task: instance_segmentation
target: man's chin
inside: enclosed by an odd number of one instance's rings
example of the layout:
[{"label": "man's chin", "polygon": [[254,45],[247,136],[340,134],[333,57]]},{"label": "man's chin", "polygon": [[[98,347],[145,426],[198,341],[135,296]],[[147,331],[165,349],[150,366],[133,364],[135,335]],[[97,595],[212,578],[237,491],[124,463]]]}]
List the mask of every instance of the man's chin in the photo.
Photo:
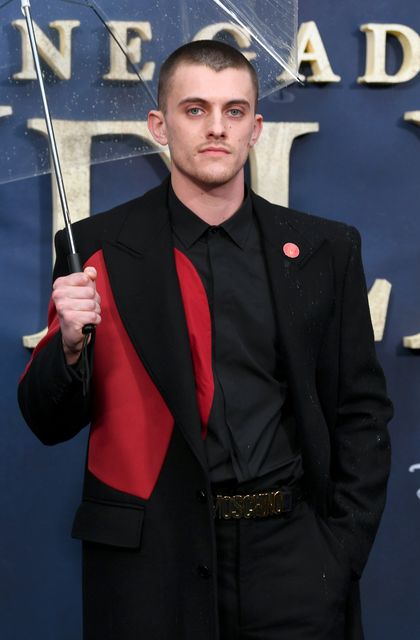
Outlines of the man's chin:
[{"label": "man's chin", "polygon": [[233,181],[237,174],[238,173],[224,172],[219,173],[215,172],[201,172],[195,176],[195,180],[197,184],[200,184],[208,188],[215,188],[224,186],[228,184]]}]

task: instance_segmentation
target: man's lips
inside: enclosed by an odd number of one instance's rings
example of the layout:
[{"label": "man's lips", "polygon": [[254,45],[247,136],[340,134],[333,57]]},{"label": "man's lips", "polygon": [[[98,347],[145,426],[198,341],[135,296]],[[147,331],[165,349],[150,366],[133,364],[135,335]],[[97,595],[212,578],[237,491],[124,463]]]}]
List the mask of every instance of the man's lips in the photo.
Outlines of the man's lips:
[{"label": "man's lips", "polygon": [[209,146],[203,148],[199,150],[199,153],[203,154],[216,155],[226,155],[230,154],[230,150],[224,147],[216,146]]}]

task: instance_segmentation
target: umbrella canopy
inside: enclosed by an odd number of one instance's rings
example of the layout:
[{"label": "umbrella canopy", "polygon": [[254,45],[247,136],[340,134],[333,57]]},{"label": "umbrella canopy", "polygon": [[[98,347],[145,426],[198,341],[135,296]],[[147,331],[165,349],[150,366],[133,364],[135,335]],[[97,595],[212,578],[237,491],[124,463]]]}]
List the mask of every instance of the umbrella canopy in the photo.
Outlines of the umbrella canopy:
[{"label": "umbrella canopy", "polygon": [[[81,0],[32,0],[32,11],[51,113],[57,127],[72,121],[77,145],[77,122],[92,130],[92,144],[88,151],[92,164],[161,151],[150,140],[145,123],[148,111],[156,106],[158,70],[161,63],[173,49],[193,39],[220,39],[239,48],[253,63],[259,76],[262,97],[294,81],[297,75],[296,52],[297,0],[200,0],[199,4],[188,0],[156,0],[152,3],[135,0],[102,0],[98,2]],[[0,6],[0,132],[2,143],[0,158],[0,183],[50,172],[49,148],[41,122],[43,112],[19,0],[9,0]]]}]

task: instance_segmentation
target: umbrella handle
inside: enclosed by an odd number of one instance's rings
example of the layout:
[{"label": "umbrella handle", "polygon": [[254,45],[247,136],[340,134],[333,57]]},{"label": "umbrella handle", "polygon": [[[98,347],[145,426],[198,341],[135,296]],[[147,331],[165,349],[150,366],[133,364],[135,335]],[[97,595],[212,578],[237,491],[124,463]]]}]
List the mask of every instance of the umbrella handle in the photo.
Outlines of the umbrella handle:
[{"label": "umbrella handle", "polygon": [[83,326],[82,330],[82,334],[85,335],[89,335],[94,333],[95,329],[95,325],[91,324],[87,324]]}]

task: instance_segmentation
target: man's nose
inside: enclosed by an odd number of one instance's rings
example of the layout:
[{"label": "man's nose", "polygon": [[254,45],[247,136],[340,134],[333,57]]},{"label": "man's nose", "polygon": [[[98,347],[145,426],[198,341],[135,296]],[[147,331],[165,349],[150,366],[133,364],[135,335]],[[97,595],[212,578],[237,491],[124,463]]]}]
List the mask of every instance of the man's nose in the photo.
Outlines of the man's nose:
[{"label": "man's nose", "polygon": [[222,112],[215,111],[211,113],[208,119],[208,128],[207,135],[211,137],[217,137],[215,138],[225,137],[226,133],[226,124],[224,116]]}]

